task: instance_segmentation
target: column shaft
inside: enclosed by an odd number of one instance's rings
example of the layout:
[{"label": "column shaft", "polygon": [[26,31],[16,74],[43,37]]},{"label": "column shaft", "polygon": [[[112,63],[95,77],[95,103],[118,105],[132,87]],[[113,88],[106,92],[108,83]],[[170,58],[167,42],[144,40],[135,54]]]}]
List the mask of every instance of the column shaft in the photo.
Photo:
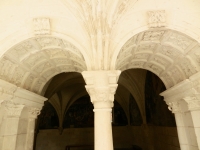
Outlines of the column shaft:
[{"label": "column shaft", "polygon": [[181,150],[190,150],[189,147],[189,142],[188,138],[189,138],[187,134],[187,128],[184,121],[185,120],[184,115],[184,114],[181,110],[180,102],[174,101],[176,102],[172,102],[168,103],[169,109],[171,111],[174,113],[177,127],[178,136]]},{"label": "column shaft", "polygon": [[198,146],[198,149],[200,149],[200,110],[193,110],[195,111],[191,111],[191,114],[194,126],[196,138]]},{"label": "column shaft", "polygon": [[112,132],[111,117],[111,113],[112,109],[94,109],[95,115],[95,150],[113,150],[113,143]]},{"label": "column shaft", "polygon": [[25,150],[33,150],[33,146],[35,133],[35,129],[36,119],[37,117],[40,113],[40,109],[36,108],[32,108],[34,107],[30,108],[29,107],[28,118],[28,126],[27,131],[26,142],[26,146]]},{"label": "column shaft", "polygon": [[176,112],[175,114],[174,112],[177,128],[178,136],[181,150],[189,150],[189,146],[188,143],[189,145],[187,133],[187,129],[186,129],[183,117],[183,114],[180,112]]}]

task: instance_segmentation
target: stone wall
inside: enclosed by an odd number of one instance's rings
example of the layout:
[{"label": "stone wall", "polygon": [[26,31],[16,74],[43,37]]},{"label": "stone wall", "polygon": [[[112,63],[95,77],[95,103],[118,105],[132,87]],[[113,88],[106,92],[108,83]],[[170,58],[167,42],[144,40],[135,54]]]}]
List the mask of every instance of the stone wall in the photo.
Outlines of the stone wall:
[{"label": "stone wall", "polygon": [[178,140],[177,129],[174,127],[155,127],[153,128],[154,132],[154,140],[155,150],[180,150],[179,142]]},{"label": "stone wall", "polygon": [[[136,145],[140,147],[144,150],[180,150],[179,145],[177,133],[177,131],[175,127],[168,127],[146,126],[122,126],[120,127],[113,127],[113,137],[114,147],[117,148],[129,148],[133,145]],[[93,128],[69,128],[64,130],[62,135],[60,135],[58,129],[40,130],[37,137],[36,146],[36,150],[46,150],[44,149],[53,150],[65,150],[65,146],[68,145],[78,144],[81,145],[81,144],[86,145],[93,145],[94,137],[94,133]]]},{"label": "stone wall", "polygon": [[[41,130],[39,131],[36,142],[36,150],[65,150],[65,146],[68,145],[78,144],[81,145],[81,144],[86,145],[93,145],[94,141],[94,128],[69,128],[64,130],[62,135],[60,135],[58,130],[57,129]],[[130,133],[128,129],[129,127],[128,126],[124,126],[122,127],[113,127],[113,135],[114,147],[117,148],[130,148],[132,144],[131,143],[131,131]]]}]

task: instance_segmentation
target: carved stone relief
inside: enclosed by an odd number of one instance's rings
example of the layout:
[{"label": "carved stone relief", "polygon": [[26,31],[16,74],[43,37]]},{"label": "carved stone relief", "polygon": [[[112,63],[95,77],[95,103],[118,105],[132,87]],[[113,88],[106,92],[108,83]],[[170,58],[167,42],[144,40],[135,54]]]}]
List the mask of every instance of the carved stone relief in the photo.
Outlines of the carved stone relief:
[{"label": "carved stone relief", "polygon": [[144,68],[144,66],[145,62],[131,62],[130,64],[129,62],[127,69],[130,68]]},{"label": "carved stone relief", "polygon": [[172,33],[169,37],[167,41],[168,42],[172,43],[174,45],[179,47],[184,50],[186,50],[186,49],[192,42],[192,40],[188,38],[187,37],[176,33]]},{"label": "carved stone relief", "polygon": [[192,66],[191,62],[186,58],[183,59],[179,62],[181,62],[180,65],[179,65],[184,72],[187,78],[188,77],[189,77],[197,72],[196,67],[194,66]]},{"label": "carved stone relief", "polygon": [[53,47],[60,47],[64,48],[64,44],[62,40],[57,38],[49,37],[44,37],[40,38],[36,38],[36,40],[40,45],[42,48]]},{"label": "carved stone relief", "polygon": [[170,63],[171,62],[169,62],[165,59],[160,56],[156,55],[155,55],[151,58],[150,62],[153,61],[151,62],[155,62],[159,64],[160,65],[161,65],[166,68]]},{"label": "carved stone relief", "polygon": [[[64,71],[76,71],[80,72],[86,70],[86,66],[84,58],[79,50],[75,46],[68,42],[58,38],[50,37],[37,37],[25,41],[13,47],[5,53],[5,57],[1,58],[0,63],[0,78],[15,84],[26,89],[30,90],[35,89],[33,91],[37,93],[41,87],[41,86],[45,84],[47,79],[53,74],[54,75]],[[58,67],[58,69],[54,68]]]},{"label": "carved stone relief", "polygon": [[[149,30],[151,31],[146,31],[138,34],[133,37],[122,47],[117,59],[116,67],[122,70],[133,68],[141,68],[148,69],[154,72],[159,75],[160,74],[162,78],[164,78],[169,87],[173,86],[173,85],[182,81],[187,77],[187,78],[194,74],[198,71],[199,67],[195,65],[200,64],[200,55],[198,46],[192,49],[195,51],[192,53],[187,49],[193,47],[190,45],[194,45],[194,41],[188,37],[184,35],[174,31],[170,30]],[[139,60],[145,61],[141,63],[135,62]],[[189,56],[185,56],[186,50],[188,54],[189,52]],[[169,77],[169,75],[173,75],[173,78]],[[146,62],[145,64],[144,66],[144,62]],[[131,57],[129,56],[134,55]]]},{"label": "carved stone relief", "polygon": [[163,35],[164,35],[165,31],[149,31],[145,32],[142,40],[145,41],[159,41]]},{"label": "carved stone relief", "polygon": [[33,118],[37,118],[37,117],[40,113],[41,109],[37,108],[35,108],[31,107],[29,110],[29,117]]},{"label": "carved stone relief", "polygon": [[146,12],[148,13],[148,24],[150,28],[161,27],[162,27],[166,26],[166,15],[165,10],[156,10],[154,11],[150,11]]},{"label": "carved stone relief", "polygon": [[174,59],[176,57],[177,60],[177,57],[181,56],[180,55],[177,50],[170,46],[163,46],[161,50],[159,52],[163,54],[164,55],[168,56],[169,58]]},{"label": "carved stone relief", "polygon": [[179,102],[172,102],[168,103],[168,109],[174,113],[182,112],[181,111],[181,110]]},{"label": "carved stone relief", "polygon": [[47,18],[34,18],[33,21],[33,23],[35,35],[43,35],[50,34],[50,20]]},{"label": "carved stone relief", "polygon": [[150,44],[142,44],[138,46],[136,52],[141,52],[145,51],[152,52],[155,50],[156,46],[156,44],[152,43]]}]

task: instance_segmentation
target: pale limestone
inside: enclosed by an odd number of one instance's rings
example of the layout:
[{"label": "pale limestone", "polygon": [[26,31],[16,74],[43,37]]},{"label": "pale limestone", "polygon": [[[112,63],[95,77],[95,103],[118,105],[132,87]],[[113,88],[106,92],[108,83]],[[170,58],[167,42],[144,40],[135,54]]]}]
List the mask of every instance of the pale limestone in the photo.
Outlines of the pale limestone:
[{"label": "pale limestone", "polygon": [[[25,149],[32,149],[32,144],[34,125],[34,121],[43,105],[45,98],[41,96],[44,92],[44,88],[51,78],[60,73],[73,71],[82,73],[85,79],[89,76],[97,76],[100,82],[93,83],[90,79],[86,80],[87,88],[95,107],[96,122],[101,122],[102,116],[105,116],[105,120],[104,132],[109,131],[103,135],[96,136],[103,140],[105,135],[109,137],[106,150],[112,150],[112,131],[110,125],[110,112],[114,98],[114,94],[117,87],[117,81],[120,71],[135,68],[140,68],[152,71],[161,78],[168,90],[162,94],[165,98],[170,110],[174,113],[176,120],[180,146],[182,150],[192,150],[200,149],[200,133],[199,129],[200,125],[199,117],[200,113],[199,91],[200,69],[200,56],[199,52],[200,32],[199,26],[200,26],[199,12],[200,4],[198,0],[178,0],[174,1],[164,0],[146,0],[137,1],[133,0],[119,1],[114,0],[104,1],[87,1],[45,0],[41,2],[40,0],[0,0],[0,7],[0,84],[0,149],[4,150]],[[144,95],[135,93],[141,111],[143,119],[145,121],[144,101]],[[152,135],[152,128],[144,126],[144,133],[137,133],[147,137]],[[153,145],[154,141],[150,140],[144,141],[149,144],[149,149],[153,149]],[[96,142],[96,149],[104,149],[101,143]],[[179,149],[171,145],[166,145],[164,149]],[[111,72],[114,74],[105,77],[105,72]],[[103,109],[104,113],[100,114],[96,109]],[[101,129],[97,127],[95,133],[99,133]],[[28,108],[32,108],[33,112],[26,111]],[[86,78],[84,71],[89,73]],[[171,138],[166,142],[171,144]],[[96,101],[100,101],[101,105],[97,104]],[[164,134],[161,128],[159,133]],[[23,125],[23,129],[17,127]],[[26,147],[22,142],[26,141]],[[143,99],[141,103],[139,98]]]}]

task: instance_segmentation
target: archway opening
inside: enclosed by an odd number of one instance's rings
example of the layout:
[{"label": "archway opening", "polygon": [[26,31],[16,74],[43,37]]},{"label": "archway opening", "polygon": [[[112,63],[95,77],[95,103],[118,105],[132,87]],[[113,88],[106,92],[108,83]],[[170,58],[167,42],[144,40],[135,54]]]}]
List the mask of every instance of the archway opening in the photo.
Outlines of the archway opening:
[{"label": "archway opening", "polygon": [[[67,73],[61,73],[55,76],[48,82],[44,88],[44,96],[48,98],[48,99],[45,103],[40,116],[38,117],[37,128],[36,127],[37,133],[35,147],[36,150],[41,149],[65,149],[67,145],[72,145],[89,144],[86,140],[84,141],[85,134],[91,137],[91,141],[93,145],[93,129],[88,133],[87,127],[92,127],[88,126],[87,119],[85,115],[88,114],[87,117],[89,117],[88,113],[93,114],[92,104],[90,100],[89,96],[85,88],[85,82],[81,74],[76,72],[69,72]],[[91,119],[93,123],[94,119]],[[94,116],[89,116],[92,118]]]},{"label": "archway opening", "polygon": [[[164,84],[158,76],[151,72],[147,70],[141,69],[129,69],[122,72],[119,78],[118,84],[118,88],[115,96],[121,103],[128,117],[128,124],[124,130],[124,134],[126,134],[126,141],[121,141],[121,145],[125,146],[123,148],[129,147],[137,149],[137,148],[146,149],[152,149],[159,150],[163,147],[179,147],[178,137],[174,115],[168,110],[168,107],[160,93],[166,90],[166,88]],[[114,143],[120,143],[118,139],[114,139]],[[163,139],[170,141],[174,140],[176,142],[167,142]]]},{"label": "archway opening", "polygon": [[[46,149],[54,147],[56,149],[65,149],[66,146],[71,147],[81,146],[85,146],[94,147],[94,118],[93,105],[87,92],[85,88],[85,82],[81,74],[74,72],[70,73],[62,73],[57,75],[50,80],[47,84],[45,88],[44,96],[48,98],[48,100],[45,104],[43,108],[42,112],[38,120],[38,132],[36,142],[36,150],[41,149],[41,148]],[[128,117],[122,105],[121,101],[117,96],[115,98],[112,116],[113,135],[115,139],[124,133],[124,129],[128,124]],[[55,116],[57,116],[57,123],[51,121],[55,121]],[[44,144],[48,142],[48,146]],[[123,140],[127,140],[124,137]],[[120,148],[119,146],[114,148]],[[46,126],[44,125],[46,122]]]}]

